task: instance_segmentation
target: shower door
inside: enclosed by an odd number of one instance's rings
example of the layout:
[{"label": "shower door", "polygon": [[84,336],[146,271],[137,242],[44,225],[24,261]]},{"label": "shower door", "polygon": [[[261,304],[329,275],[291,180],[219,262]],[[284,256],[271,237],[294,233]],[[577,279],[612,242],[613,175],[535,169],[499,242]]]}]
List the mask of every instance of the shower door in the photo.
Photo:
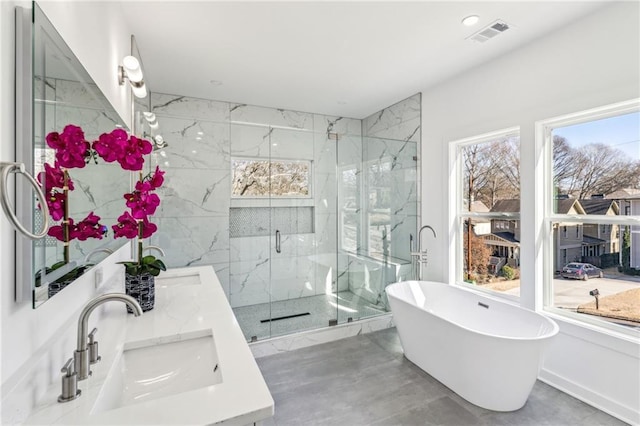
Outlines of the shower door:
[{"label": "shower door", "polygon": [[310,130],[275,127],[269,131],[271,239],[270,250],[270,299],[271,303],[270,336],[275,336],[328,326],[330,320],[336,318],[336,307],[331,302],[335,270],[335,219],[335,142],[328,140],[326,134],[319,135]]}]

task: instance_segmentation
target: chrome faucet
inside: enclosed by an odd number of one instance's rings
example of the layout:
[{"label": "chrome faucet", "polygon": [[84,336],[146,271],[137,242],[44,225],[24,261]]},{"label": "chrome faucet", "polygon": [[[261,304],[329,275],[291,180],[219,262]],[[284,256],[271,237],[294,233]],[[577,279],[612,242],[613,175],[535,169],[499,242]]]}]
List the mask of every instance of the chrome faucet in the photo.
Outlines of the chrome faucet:
[{"label": "chrome faucet", "polygon": [[418,247],[419,252],[422,252],[422,239],[421,235],[423,231],[423,230],[427,228],[431,230],[434,236],[434,238],[438,238],[437,237],[435,230],[432,227],[428,225],[425,225],[421,227],[419,231],[418,242]]},{"label": "chrome faucet", "polygon": [[138,302],[133,298],[123,293],[108,293],[96,297],[88,302],[82,310],[79,317],[78,323],[77,344],[77,348],[74,352],[74,365],[78,380],[83,380],[89,377],[91,373],[89,366],[90,364],[88,342],[88,323],[89,317],[95,308],[104,303],[110,301],[121,301],[131,308],[135,316],[140,316],[143,312]]},{"label": "chrome faucet", "polygon": [[161,247],[157,246],[149,245],[151,246],[148,246],[142,250],[143,253],[148,250],[155,250],[159,252],[161,256],[165,257],[165,253],[164,251]]},{"label": "chrome faucet", "polygon": [[416,278],[421,281],[422,275],[422,265],[427,263],[428,258],[426,249],[423,250],[422,245],[422,232],[427,228],[431,230],[435,238],[437,238],[436,232],[430,225],[425,225],[420,228],[418,236],[418,252],[411,252],[411,256],[417,258],[417,269]]},{"label": "chrome faucet", "polygon": [[109,254],[113,254],[113,250],[106,248],[100,248],[102,249],[97,249],[92,251],[86,255],[84,260],[86,264],[87,263],[93,255],[98,253],[103,252]]}]

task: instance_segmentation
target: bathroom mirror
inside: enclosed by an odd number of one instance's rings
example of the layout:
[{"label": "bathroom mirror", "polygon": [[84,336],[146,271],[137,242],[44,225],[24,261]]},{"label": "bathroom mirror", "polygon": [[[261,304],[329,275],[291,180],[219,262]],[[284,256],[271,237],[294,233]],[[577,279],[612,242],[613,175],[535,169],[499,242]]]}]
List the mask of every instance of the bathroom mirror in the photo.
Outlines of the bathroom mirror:
[{"label": "bathroom mirror", "polygon": [[[94,142],[101,134],[123,126],[124,121],[110,104],[76,57],[35,1],[31,13],[32,47],[22,39],[18,55],[31,56],[31,73],[23,71],[21,77],[30,74],[31,84],[23,83],[24,92],[16,98],[31,99],[31,123],[24,123],[18,132],[22,137],[17,139],[16,153],[17,161],[24,162],[34,176],[45,170],[45,163],[54,166],[55,152],[46,142],[47,136],[54,131],[62,134],[67,124],[81,127],[86,141]],[[52,226],[60,230],[65,215],[77,224],[92,214],[100,218],[95,228],[101,232],[70,235],[48,236],[40,240],[17,239],[16,272],[16,300],[26,299],[27,290],[31,294],[34,309],[64,289],[82,274],[128,241],[123,239],[114,240],[111,227],[125,208],[123,195],[131,189],[131,175],[121,169],[118,163],[106,163],[99,157],[82,167],[71,167],[67,169],[73,188],[66,197],[68,207],[59,209],[57,218],[52,216]],[[30,193],[16,189],[16,203],[33,229],[40,229],[41,215],[37,202]],[[17,62],[25,63],[26,58],[17,58]],[[18,110],[26,109],[17,101]],[[31,96],[23,96],[29,90]]]}]

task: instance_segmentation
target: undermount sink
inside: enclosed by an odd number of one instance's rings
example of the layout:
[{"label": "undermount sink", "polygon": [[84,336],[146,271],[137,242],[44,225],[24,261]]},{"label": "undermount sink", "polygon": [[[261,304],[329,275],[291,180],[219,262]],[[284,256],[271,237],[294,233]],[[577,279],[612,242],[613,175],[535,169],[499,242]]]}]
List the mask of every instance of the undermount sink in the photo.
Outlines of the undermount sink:
[{"label": "undermount sink", "polygon": [[186,337],[182,336],[181,340],[161,343],[151,341],[144,344],[130,344],[126,346],[105,382],[93,408],[93,413],[115,409],[222,383],[222,374],[213,337],[210,333],[205,335],[201,332]]}]

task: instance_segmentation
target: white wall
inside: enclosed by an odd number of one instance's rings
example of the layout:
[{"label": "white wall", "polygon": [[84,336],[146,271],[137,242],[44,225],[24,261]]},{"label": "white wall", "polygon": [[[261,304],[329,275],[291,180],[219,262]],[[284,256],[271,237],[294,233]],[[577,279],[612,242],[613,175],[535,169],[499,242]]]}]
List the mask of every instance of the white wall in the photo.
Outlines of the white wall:
[{"label": "white wall", "polygon": [[[539,120],[626,100],[640,96],[640,18],[639,2],[609,4],[594,14],[500,58],[456,77],[436,87],[423,90],[422,136],[423,182],[430,182],[422,188],[423,201],[422,222],[435,226],[440,237],[430,249],[430,261],[425,273],[426,279],[453,281],[452,269],[453,261],[450,246],[454,223],[450,220],[447,208],[431,208],[448,205],[448,142],[514,126],[520,126],[521,131],[522,243],[521,303],[528,308],[540,307],[540,271],[542,258],[539,245],[542,214],[541,202],[536,204],[536,194],[541,194],[541,185],[536,185],[534,174],[541,160],[534,143],[534,123]],[[551,383],[627,421],[640,422],[637,414],[640,409],[640,351],[637,343],[621,341],[616,349],[606,347],[606,339],[600,332],[570,325],[568,321],[558,319],[562,331],[550,351],[541,376]],[[594,361],[603,368],[594,368]]]},{"label": "white wall", "polygon": [[[14,243],[14,232],[3,213],[0,217],[0,296],[1,342],[0,353],[2,393],[2,401],[6,403],[11,391],[20,381],[18,375],[27,371],[36,358],[46,360],[51,343],[49,339],[75,316],[80,306],[95,294],[92,283],[92,274],[88,274],[84,283],[59,294],[56,298],[34,312],[30,302],[19,304],[14,303],[15,258]],[[118,62],[130,52],[130,30],[124,26],[124,17],[119,3],[106,3],[47,2],[42,4],[43,9],[101,89],[123,117],[130,121],[129,95],[126,88],[118,86],[116,72]],[[15,131],[14,118],[14,49],[15,39],[14,6],[30,7],[31,2],[0,1],[0,161],[13,161],[15,157],[14,146]],[[48,370],[42,377],[52,380],[51,372],[60,369],[59,347],[55,347],[56,354],[49,359]],[[72,345],[68,347],[69,355],[73,349]],[[4,415],[5,403],[0,407]],[[100,21],[101,25],[95,25],[96,19]],[[32,392],[31,398],[37,396]]]}]

